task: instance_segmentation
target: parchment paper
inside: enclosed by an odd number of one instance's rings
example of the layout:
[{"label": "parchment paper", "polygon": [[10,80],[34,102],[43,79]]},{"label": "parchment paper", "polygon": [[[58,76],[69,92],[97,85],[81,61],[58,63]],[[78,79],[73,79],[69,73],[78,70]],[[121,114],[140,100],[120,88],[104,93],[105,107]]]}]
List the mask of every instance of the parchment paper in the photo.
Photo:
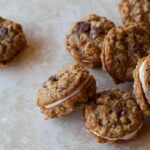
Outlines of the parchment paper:
[{"label": "parchment paper", "polygon": [[[28,48],[18,55],[11,66],[0,69],[0,150],[150,150],[150,119],[146,119],[144,126],[136,138],[132,141],[119,145],[99,144],[85,131],[82,119],[82,110],[78,110],[62,119],[56,119],[45,121],[37,106],[35,104],[35,99],[38,87],[51,75],[64,66],[68,66],[74,63],[73,59],[65,49],[64,44],[64,37],[68,30],[71,23],[91,13],[95,13],[99,15],[108,17],[118,25],[121,24],[120,16],[117,8],[118,0],[0,0],[0,15],[4,17],[9,18],[22,24],[28,43]],[[101,90],[110,88],[115,86],[107,74],[98,69],[96,70],[91,70],[97,80],[98,89]],[[132,83],[117,86],[123,89],[132,91]]]}]

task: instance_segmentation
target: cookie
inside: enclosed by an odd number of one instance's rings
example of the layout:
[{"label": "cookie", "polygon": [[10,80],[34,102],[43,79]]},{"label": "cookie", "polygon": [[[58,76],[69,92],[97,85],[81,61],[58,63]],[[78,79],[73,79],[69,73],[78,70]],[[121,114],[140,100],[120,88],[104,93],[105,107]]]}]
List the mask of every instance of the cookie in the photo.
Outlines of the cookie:
[{"label": "cookie", "polygon": [[105,35],[107,34],[109,30],[115,26],[113,22],[104,17],[98,16],[94,14],[88,16],[87,17],[80,21],[75,23],[71,29],[69,34],[67,36],[66,34],[65,42],[67,50],[68,50],[78,63],[79,63],[88,67],[92,67],[91,68],[95,67],[99,67],[101,66],[101,62],[100,55],[103,47],[103,43]]},{"label": "cookie", "polygon": [[102,52],[101,57],[103,68],[104,70],[108,72],[113,79],[116,84],[132,81],[133,81],[133,72],[139,59],[143,57],[148,55],[150,52],[150,32],[148,28],[147,24],[141,23],[130,23],[123,26],[116,27],[110,30],[108,34],[106,36],[104,42],[104,48]]},{"label": "cookie", "polygon": [[3,66],[9,63],[17,54],[20,51],[26,46],[26,41],[25,36],[22,29],[21,25],[10,20],[6,19],[0,17],[0,66]]},{"label": "cookie", "polygon": [[119,3],[119,8],[121,15],[123,23],[136,22],[143,22],[150,23],[150,1],[148,0],[121,0],[120,5]]},{"label": "cookie", "polygon": [[138,103],[141,109],[145,115],[150,116],[150,56],[148,56],[140,60],[139,61],[134,72],[134,93],[137,99],[137,103]]},{"label": "cookie", "polygon": [[70,113],[74,111],[76,108],[84,106],[84,104],[88,101],[90,97],[94,96],[96,92],[96,82],[93,76],[89,74],[89,72],[84,68],[76,64],[77,65],[70,66],[72,67],[65,68],[49,78],[40,88],[38,92],[37,101],[37,105],[41,108],[41,112],[45,114],[46,119],[50,118],[54,118],[61,117]]},{"label": "cookie", "polygon": [[143,116],[141,111],[139,107],[134,100],[130,93],[121,91],[118,89],[111,89],[113,90],[103,91],[97,94],[93,100],[92,98],[92,102],[86,105],[83,113],[84,117],[85,125],[88,132],[92,134],[95,138],[97,142],[102,143],[108,142],[113,144],[123,142],[129,140],[131,140],[138,132],[141,128],[143,124]]}]

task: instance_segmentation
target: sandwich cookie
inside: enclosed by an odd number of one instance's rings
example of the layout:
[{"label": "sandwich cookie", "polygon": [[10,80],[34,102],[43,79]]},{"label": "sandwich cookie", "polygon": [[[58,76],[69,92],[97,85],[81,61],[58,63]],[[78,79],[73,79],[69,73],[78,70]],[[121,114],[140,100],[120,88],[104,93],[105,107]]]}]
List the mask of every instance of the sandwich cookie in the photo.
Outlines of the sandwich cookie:
[{"label": "sandwich cookie", "polygon": [[143,116],[141,111],[139,107],[135,102],[133,97],[129,93],[121,91],[118,89],[114,89],[110,90],[101,92],[96,95],[95,99],[92,99],[93,102],[90,103],[85,106],[84,113],[84,119],[86,128],[88,131],[90,133],[95,137],[96,141],[100,143],[104,143],[106,142],[116,144],[114,143],[119,143],[124,141],[131,140],[138,132],[141,128],[143,124]]},{"label": "sandwich cookie", "polygon": [[126,25],[113,28],[109,32],[105,38],[104,44],[104,48],[102,52],[101,58],[103,66],[103,69],[108,72],[113,79],[116,84],[117,84],[125,82],[133,81],[133,72],[139,59],[150,54],[150,32],[148,28],[147,24],[141,23],[131,23]]},{"label": "sandwich cookie", "polygon": [[18,53],[20,51],[25,48],[26,44],[26,41],[25,36],[22,29],[21,25],[10,20],[6,19],[0,17],[0,66],[3,66],[11,62],[11,61]]},{"label": "sandwich cookie", "polygon": [[72,27],[70,31],[66,36],[65,41],[66,47],[67,49],[75,59],[77,62],[88,67],[92,67],[92,68],[96,67],[100,67],[101,65],[100,55],[103,48],[103,43],[105,35],[107,34],[109,30],[115,26],[113,22],[104,17],[98,16],[94,14],[91,14],[85,18],[75,23]]},{"label": "sandwich cookie", "polygon": [[150,56],[148,56],[140,60],[139,61],[134,72],[134,93],[137,99],[137,103],[138,103],[141,109],[145,115],[150,116]]},{"label": "sandwich cookie", "polygon": [[89,74],[89,72],[85,69],[84,68],[79,66],[80,65],[74,65],[71,67],[65,68],[61,71],[50,77],[40,88],[38,92],[37,99],[37,104],[40,108],[42,113],[44,113],[46,119],[51,118],[57,117],[61,117],[68,114],[72,112],[77,108],[83,106],[84,106],[84,104],[88,102],[89,98],[95,95],[96,91],[96,82],[93,76]]}]

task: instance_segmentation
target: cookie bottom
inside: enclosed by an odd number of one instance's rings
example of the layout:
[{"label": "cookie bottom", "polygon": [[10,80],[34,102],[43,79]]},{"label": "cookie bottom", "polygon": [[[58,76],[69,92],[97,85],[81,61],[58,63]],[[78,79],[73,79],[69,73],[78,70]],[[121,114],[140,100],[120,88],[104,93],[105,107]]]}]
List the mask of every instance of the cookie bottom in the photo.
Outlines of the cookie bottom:
[{"label": "cookie bottom", "polygon": [[101,61],[97,60],[98,61],[92,61],[84,59],[84,60],[79,58],[78,54],[77,56],[76,53],[72,52],[71,52],[68,50],[74,58],[77,63],[84,66],[91,68],[98,68],[102,66]]},{"label": "cookie bottom", "polygon": [[99,135],[98,134],[91,131],[90,133],[93,134],[93,135],[96,139],[98,143],[106,143],[104,142],[113,143],[111,144],[116,143],[114,144],[119,143],[120,143],[128,141],[134,138],[142,127],[143,125],[143,121],[140,126],[139,124],[139,127],[137,129],[130,133],[122,137],[118,138],[110,139],[106,137],[103,137]]}]

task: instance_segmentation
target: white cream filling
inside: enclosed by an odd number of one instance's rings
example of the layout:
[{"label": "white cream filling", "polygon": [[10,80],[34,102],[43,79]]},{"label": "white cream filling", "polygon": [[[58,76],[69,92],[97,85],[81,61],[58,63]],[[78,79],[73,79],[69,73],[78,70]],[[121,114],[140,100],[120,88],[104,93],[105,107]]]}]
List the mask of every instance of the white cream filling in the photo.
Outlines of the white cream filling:
[{"label": "white cream filling", "polygon": [[50,104],[44,107],[47,108],[51,108],[57,106],[61,104],[65,101],[79,93],[82,88],[89,82],[90,78],[90,76],[88,76],[84,82],[74,91],[70,94],[64,98]]},{"label": "white cream filling", "polygon": [[118,138],[110,138],[103,136],[99,134],[94,131],[91,130],[91,132],[98,136],[103,138],[106,139],[113,141],[122,140],[130,140],[131,139],[136,135],[143,125],[143,121],[138,128],[132,132],[122,137]]},{"label": "white cream filling", "polygon": [[142,85],[143,91],[149,104],[150,104],[150,100],[148,96],[147,91],[145,84],[144,75],[145,75],[145,71],[144,67],[145,61],[141,64],[139,71],[139,77]]}]

